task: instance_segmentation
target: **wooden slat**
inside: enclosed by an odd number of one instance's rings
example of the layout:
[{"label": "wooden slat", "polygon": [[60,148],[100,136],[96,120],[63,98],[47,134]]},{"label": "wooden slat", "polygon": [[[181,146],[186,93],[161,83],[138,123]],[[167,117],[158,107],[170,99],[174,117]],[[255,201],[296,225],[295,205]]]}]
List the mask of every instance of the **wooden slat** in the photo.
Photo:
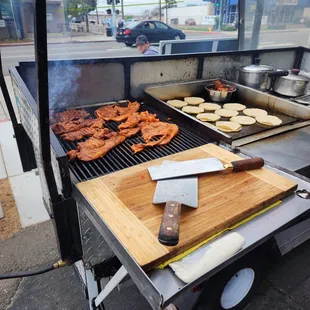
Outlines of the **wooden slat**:
[{"label": "wooden slat", "polygon": [[78,187],[94,208],[130,253],[144,269],[149,269],[190,248],[199,242],[256,212],[291,193],[296,187],[295,183],[265,168],[253,171],[236,173],[228,171],[199,175],[199,205],[197,209],[182,206],[179,245],[172,247],[166,247],[157,242],[157,237],[163,213],[163,205],[153,205],[152,202],[156,184],[150,177],[147,168],[154,165],[159,165],[164,160],[182,161],[186,160],[213,157],[218,157],[224,164],[241,158],[238,156],[212,144],[204,146],[169,156],[129,168],[89,181],[79,183]]},{"label": "wooden slat", "polygon": [[82,193],[89,201],[93,205],[97,206],[97,211],[101,217],[108,225],[115,235],[116,234],[126,249],[128,249],[137,262],[142,266],[148,263],[150,259],[155,260],[167,254],[168,253],[167,249],[158,242],[157,239],[136,217],[109,189],[104,183],[102,179],[98,178],[78,185],[78,187]]}]

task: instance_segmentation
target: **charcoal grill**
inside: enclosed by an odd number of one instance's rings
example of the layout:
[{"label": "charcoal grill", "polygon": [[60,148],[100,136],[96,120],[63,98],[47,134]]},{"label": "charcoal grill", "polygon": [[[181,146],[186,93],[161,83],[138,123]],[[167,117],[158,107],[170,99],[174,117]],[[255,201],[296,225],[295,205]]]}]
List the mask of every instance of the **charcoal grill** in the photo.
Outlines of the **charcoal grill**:
[{"label": "charcoal grill", "polygon": [[[134,155],[133,154],[130,147],[131,145],[144,142],[141,136],[138,135],[127,139],[120,145],[110,151],[102,158],[89,162],[84,162],[77,160],[75,160],[69,163],[70,170],[74,175],[77,181],[84,181],[139,164],[152,160],[176,153],[206,144],[212,141],[207,137],[201,137],[187,129],[180,123],[178,123],[179,128],[179,132],[177,136],[173,138],[169,144],[164,146],[157,146],[143,150],[143,151]],[[164,114],[148,106],[147,103],[142,103],[139,112],[148,111],[151,113],[155,113],[161,121],[171,123],[176,123],[168,119]],[[76,149],[79,141],[71,142],[66,141],[58,137],[58,139],[65,152]],[[118,122],[108,121],[105,126],[113,131],[117,131]],[[94,111],[100,107],[97,105],[92,107],[82,108],[89,112],[93,118],[95,118]]]}]

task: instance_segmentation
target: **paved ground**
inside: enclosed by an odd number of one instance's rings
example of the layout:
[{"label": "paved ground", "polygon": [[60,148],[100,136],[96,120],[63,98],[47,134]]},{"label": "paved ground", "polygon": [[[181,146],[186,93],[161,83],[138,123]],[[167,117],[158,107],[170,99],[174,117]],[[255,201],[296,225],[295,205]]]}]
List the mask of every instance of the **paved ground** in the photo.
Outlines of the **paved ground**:
[{"label": "paved ground", "polygon": [[[49,44],[49,59],[72,59],[95,58],[110,57],[133,56],[139,55],[135,47],[127,47],[122,44],[114,42],[89,42],[85,43],[71,43]],[[310,37],[310,29],[304,29],[296,31],[298,30],[274,32],[262,32],[260,40],[260,48],[280,47],[282,46],[287,47],[297,45],[307,45]],[[1,52],[4,74],[8,75],[8,67],[17,65],[19,61],[34,61],[34,45],[29,45],[27,46],[21,46],[1,47]],[[229,34],[212,34],[197,32],[189,32],[187,35],[187,39],[201,39],[221,37],[236,37],[237,33]]]},{"label": "paved ground", "polygon": [[[85,298],[83,286],[76,276],[73,267],[67,267],[34,277],[0,281],[0,310],[50,310],[54,309],[61,310],[88,310],[88,303]],[[309,262],[310,250],[310,240],[273,264],[261,286],[258,293],[247,310],[310,310],[310,266]],[[18,233],[12,238],[0,243],[1,252],[0,259],[0,274],[13,270],[17,271],[28,270],[40,265],[55,262],[58,258],[55,236],[52,223],[50,221],[29,227]],[[151,310],[146,301],[140,294],[134,285],[125,285],[120,292],[114,291],[105,303],[106,310]]]}]

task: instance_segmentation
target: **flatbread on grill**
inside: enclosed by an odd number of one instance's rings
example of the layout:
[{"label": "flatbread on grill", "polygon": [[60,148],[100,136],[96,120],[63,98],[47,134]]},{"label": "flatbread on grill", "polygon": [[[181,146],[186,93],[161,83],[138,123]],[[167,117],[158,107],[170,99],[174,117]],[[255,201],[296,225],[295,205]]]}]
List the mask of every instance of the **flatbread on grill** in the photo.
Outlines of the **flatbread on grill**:
[{"label": "flatbread on grill", "polygon": [[173,100],[168,100],[167,103],[168,104],[172,106],[177,108],[181,108],[188,105],[188,103],[184,101],[180,100],[176,100],[177,99]]},{"label": "flatbread on grill", "polygon": [[267,115],[262,115],[264,116],[260,116],[256,117],[256,121],[261,124],[268,126],[279,126],[282,122],[283,121],[279,118],[275,116]]},{"label": "flatbread on grill", "polygon": [[253,117],[255,118],[259,116],[267,115],[268,114],[267,111],[263,110],[264,109],[252,108],[247,108],[243,110],[243,114],[245,114],[247,116]]},{"label": "flatbread on grill", "polygon": [[237,123],[241,125],[252,125],[256,123],[256,122],[255,118],[254,118],[247,116],[235,116],[231,118],[230,121],[233,122]]},{"label": "flatbread on grill", "polygon": [[204,109],[200,107],[188,106],[186,106],[182,108],[182,111],[190,114],[196,114],[203,113],[204,111]]},{"label": "flatbread on grill", "polygon": [[204,102],[206,103],[202,103],[198,106],[204,109],[206,111],[214,111],[222,108],[221,107],[221,106],[217,104],[213,103],[208,103]]},{"label": "flatbread on grill", "polygon": [[226,103],[228,104],[224,104],[223,108],[226,109],[238,111],[242,111],[242,110],[246,109],[246,106],[238,103]]},{"label": "flatbread on grill", "polygon": [[198,105],[204,102],[205,100],[203,98],[197,97],[185,97],[184,100],[186,102],[190,105]]},{"label": "flatbread on grill", "polygon": [[232,122],[226,121],[220,121],[216,122],[216,127],[220,130],[224,132],[237,132],[241,130],[242,128],[242,126],[240,124]]},{"label": "flatbread on grill", "polygon": [[234,110],[224,109],[219,109],[215,111],[215,114],[219,115],[223,117],[227,117],[225,118],[230,117],[237,116],[238,114],[238,112]]},{"label": "flatbread on grill", "polygon": [[210,122],[214,122],[218,121],[221,117],[219,115],[212,113],[201,113],[196,116],[196,118],[202,121]]}]

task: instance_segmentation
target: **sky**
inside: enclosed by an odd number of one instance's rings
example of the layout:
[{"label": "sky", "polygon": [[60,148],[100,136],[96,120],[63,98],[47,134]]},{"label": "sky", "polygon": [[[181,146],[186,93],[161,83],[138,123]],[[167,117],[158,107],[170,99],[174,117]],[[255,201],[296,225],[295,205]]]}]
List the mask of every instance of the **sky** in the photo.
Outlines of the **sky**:
[{"label": "sky", "polygon": [[[146,10],[151,10],[159,5],[154,3],[159,3],[159,0],[123,0],[124,2],[124,11],[126,15],[131,14],[135,14],[139,15],[143,13]],[[178,6],[184,6],[187,4],[201,4],[206,3],[201,0],[177,0],[179,1],[183,1],[178,3]],[[100,8],[102,5],[103,7],[107,6],[107,4],[106,0],[98,0],[98,11],[104,11],[107,9],[105,8]],[[132,4],[136,4],[139,6],[128,6],[128,7],[125,5],[134,5]],[[166,0],[161,0],[162,3],[166,2],[164,1]],[[143,4],[148,4],[146,3],[150,3],[150,5],[145,5]]]}]

